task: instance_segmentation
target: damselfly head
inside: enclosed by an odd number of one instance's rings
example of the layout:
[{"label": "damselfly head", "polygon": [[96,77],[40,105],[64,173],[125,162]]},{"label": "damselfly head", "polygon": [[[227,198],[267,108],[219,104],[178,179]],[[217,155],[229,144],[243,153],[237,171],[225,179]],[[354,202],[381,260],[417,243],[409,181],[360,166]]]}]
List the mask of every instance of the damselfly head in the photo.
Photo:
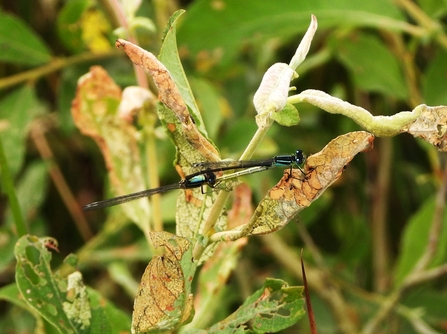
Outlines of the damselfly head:
[{"label": "damselfly head", "polygon": [[302,150],[297,150],[295,154],[295,163],[298,165],[300,165],[304,162],[305,158],[303,154]]}]

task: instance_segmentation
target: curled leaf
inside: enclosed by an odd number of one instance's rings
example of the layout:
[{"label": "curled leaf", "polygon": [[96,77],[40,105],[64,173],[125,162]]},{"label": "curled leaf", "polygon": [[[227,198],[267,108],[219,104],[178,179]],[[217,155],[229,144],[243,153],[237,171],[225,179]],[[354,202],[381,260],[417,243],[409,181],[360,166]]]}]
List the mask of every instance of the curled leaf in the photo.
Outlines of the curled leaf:
[{"label": "curled leaf", "polygon": [[141,67],[152,76],[159,91],[159,99],[169,108],[175,111],[182,123],[189,124],[191,121],[186,105],[183,100],[177,87],[172,79],[168,69],[151,53],[130,42],[122,39],[118,39],[115,44],[117,48],[124,50],[134,64]]},{"label": "curled leaf", "polygon": [[312,14],[311,17],[311,22],[300,44],[297,49],[295,54],[292,59],[289,65],[292,69],[296,69],[304,60],[310,48],[311,43],[317,29],[318,25],[317,21],[316,16]]},{"label": "curled leaf", "polygon": [[123,39],[116,40],[116,47],[125,51],[133,63],[141,67],[152,76],[159,92],[159,98],[168,109],[172,110],[180,122],[186,139],[206,160],[213,161],[219,160],[218,153],[214,146],[200,133],[195,125],[194,121],[190,114],[187,106],[176,84],[168,70],[153,54],[141,48],[134,44]]},{"label": "curled leaf", "polygon": [[253,101],[256,110],[259,115],[267,112],[277,112],[283,109],[287,101],[290,81],[294,77],[295,73],[286,63],[275,63],[268,69],[264,75],[260,85],[254,96]]},{"label": "curled leaf", "polygon": [[256,120],[259,127],[264,127],[268,126],[272,113],[279,112],[286,106],[290,83],[297,73],[285,63],[276,63],[268,69],[264,75],[260,85],[254,96],[253,101],[256,110],[258,114]]},{"label": "curled leaf", "polygon": [[288,102],[292,104],[305,101],[326,111],[333,114],[341,114],[350,118],[366,130],[374,134],[375,136],[388,137],[394,136],[402,132],[405,126],[407,126],[416,120],[420,115],[420,111],[417,107],[412,111],[402,111],[394,115],[388,116],[373,116],[370,112],[363,108],[349,103],[338,98],[332,96],[324,92],[316,90],[305,90],[299,94],[289,97]]},{"label": "curled leaf", "polygon": [[297,103],[305,101],[322,109],[334,114],[342,114],[350,118],[365,129],[377,136],[390,137],[405,132],[407,132],[428,142],[436,147],[440,151],[447,151],[447,106],[441,106],[430,107],[424,104],[419,105],[411,111],[402,111],[390,116],[374,116],[365,109],[351,104],[321,91],[313,90],[307,90],[288,98],[288,103]]},{"label": "curled leaf", "polygon": [[442,106],[430,107],[425,105],[421,105],[415,108],[421,111],[420,115],[413,123],[409,125],[406,131],[416,137],[423,139],[436,147],[439,151],[446,152],[447,150],[447,106]]},{"label": "curled leaf", "polygon": [[118,110],[118,117],[125,120],[130,123],[132,122],[135,117],[137,112],[141,110],[147,106],[155,106],[156,102],[156,97],[148,90],[141,87],[135,86],[129,86],[124,89],[122,93],[122,98]]}]

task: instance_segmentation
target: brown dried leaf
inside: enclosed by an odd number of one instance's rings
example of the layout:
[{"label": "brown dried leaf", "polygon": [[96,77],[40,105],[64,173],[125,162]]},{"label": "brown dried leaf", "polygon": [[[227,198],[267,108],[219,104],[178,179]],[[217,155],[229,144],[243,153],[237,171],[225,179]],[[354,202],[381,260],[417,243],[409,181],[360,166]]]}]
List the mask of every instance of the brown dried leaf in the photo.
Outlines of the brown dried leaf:
[{"label": "brown dried leaf", "polygon": [[166,232],[151,232],[150,236],[155,248],[165,246],[165,254],[161,256],[154,256],[148,265],[143,275],[134,304],[134,311],[132,317],[132,333],[142,333],[150,330],[171,331],[192,318],[193,312],[192,295],[190,295],[190,286],[195,269],[195,265],[192,259],[190,245],[189,241],[185,239]]},{"label": "brown dried leaf", "polygon": [[421,114],[416,121],[409,125],[407,132],[428,142],[435,146],[439,150],[444,152],[447,151],[447,106],[430,107],[425,105],[421,105],[419,106],[422,110]]},{"label": "brown dried leaf", "polygon": [[234,240],[244,236],[270,233],[282,228],[300,211],[308,206],[315,200],[334,182],[339,178],[345,167],[357,153],[372,149],[374,136],[368,132],[360,131],[339,136],[326,145],[321,151],[308,157],[305,162],[304,169],[306,176],[298,169],[293,169],[290,176],[290,170],[286,170],[283,177],[276,186],[272,188],[256,209],[250,223],[227,232],[217,233],[212,237],[212,241],[221,240]]},{"label": "brown dried leaf", "polygon": [[151,53],[130,42],[122,39],[118,39],[115,44],[116,47],[125,51],[128,56],[134,64],[141,67],[152,76],[159,91],[159,97],[162,102],[172,110],[173,109],[182,123],[189,124],[191,121],[189,113],[181,95],[167,68]]},{"label": "brown dried leaf", "polygon": [[[117,196],[144,189],[145,184],[141,167],[140,154],[137,140],[138,136],[136,130],[128,120],[120,116],[119,110],[122,94],[121,90],[109,76],[105,70],[98,66],[93,66],[88,73],[79,79],[75,98],[72,103],[71,111],[75,123],[81,132],[93,138],[99,147],[104,157],[110,180]],[[146,222],[149,211],[148,202],[138,201],[124,205],[126,212],[134,221],[140,223]]]},{"label": "brown dried leaf", "polygon": [[159,92],[159,98],[169,109],[173,111],[181,123],[185,137],[188,141],[206,160],[213,161],[218,161],[219,157],[218,153],[214,146],[199,132],[179,91],[167,68],[151,53],[141,48],[134,44],[122,39],[118,39],[115,44],[117,48],[124,50],[134,64],[142,67],[148,73],[152,76]]}]

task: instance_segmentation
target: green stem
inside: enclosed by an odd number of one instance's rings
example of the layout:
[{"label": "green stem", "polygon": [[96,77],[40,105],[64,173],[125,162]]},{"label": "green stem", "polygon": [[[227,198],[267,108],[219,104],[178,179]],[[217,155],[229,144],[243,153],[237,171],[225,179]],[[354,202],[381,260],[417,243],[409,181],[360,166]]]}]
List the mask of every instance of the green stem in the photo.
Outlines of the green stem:
[{"label": "green stem", "polygon": [[240,158],[240,160],[247,160],[251,158],[255,150],[258,146],[259,144],[265,136],[267,132],[271,125],[272,125],[273,121],[269,121],[271,122],[266,127],[258,128],[258,129],[251,140],[247,147],[243,153]]},{"label": "green stem", "polygon": [[[226,202],[230,196],[229,192],[222,190],[214,203],[209,216],[204,226],[203,231],[203,235],[209,235],[215,225],[221,214]],[[245,160],[250,159],[254,152],[256,148],[265,136],[273,121],[270,121],[268,125],[260,128],[259,127],[247,147],[241,156],[239,160]],[[200,258],[205,248],[197,242],[194,249],[193,255],[195,259],[200,259]]]},{"label": "green stem", "polygon": [[34,81],[42,77],[59,70],[76,64],[99,60],[103,58],[114,57],[122,54],[119,50],[111,49],[110,51],[102,53],[86,53],[66,58],[56,58],[49,63],[40,67],[24,72],[1,79],[0,80],[0,90],[11,87],[24,82],[30,81]]}]

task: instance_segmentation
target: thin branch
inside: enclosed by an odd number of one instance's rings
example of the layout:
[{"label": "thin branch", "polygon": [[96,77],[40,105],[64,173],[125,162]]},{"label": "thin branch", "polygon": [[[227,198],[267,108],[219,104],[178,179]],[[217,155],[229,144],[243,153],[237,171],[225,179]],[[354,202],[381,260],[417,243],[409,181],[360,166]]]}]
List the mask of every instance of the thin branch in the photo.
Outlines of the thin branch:
[{"label": "thin branch", "polygon": [[404,292],[418,284],[433,278],[443,275],[447,272],[447,266],[438,267],[437,269],[426,270],[427,267],[433,259],[438,248],[440,231],[442,227],[442,219],[445,207],[445,199],[447,191],[447,163],[444,168],[443,181],[438,190],[436,200],[435,214],[434,215],[428,239],[427,246],[424,253],[409,275],[405,278],[400,287],[397,287],[385,300],[377,312],[366,324],[362,332],[364,334],[368,334],[377,333],[379,326],[384,320],[394,309],[403,295]]},{"label": "thin branch", "polygon": [[51,149],[44,135],[45,127],[41,121],[35,121],[32,126],[30,133],[36,147],[44,161],[48,163],[50,176],[63,200],[82,237],[86,241],[92,238],[93,234],[88,223],[85,218],[83,213],[80,207],[70,189],[61,171],[56,163]]},{"label": "thin branch", "polygon": [[370,227],[372,234],[372,255],[374,278],[374,290],[378,293],[388,291],[390,282],[390,273],[389,269],[390,261],[390,252],[388,238],[386,213],[388,212],[390,177],[390,163],[392,160],[392,142],[388,139],[381,139],[379,147],[380,161],[383,161],[384,163],[379,164],[375,189],[372,195],[373,198],[371,212]]},{"label": "thin branch", "polygon": [[438,22],[433,20],[419,7],[413,1],[407,0],[397,0],[396,3],[402,7],[418,24],[420,26],[426,29],[433,35],[435,40],[445,49],[447,49],[447,37],[443,31],[442,25]]},{"label": "thin branch", "polygon": [[436,196],[434,214],[433,220],[429,234],[429,237],[426,249],[423,255],[415,267],[413,274],[417,274],[425,269],[433,259],[436,254],[438,248],[439,242],[439,237],[441,233],[443,225],[443,219],[445,208],[445,202],[447,190],[447,162],[444,167],[444,171],[443,175],[442,182]]},{"label": "thin branch", "polygon": [[70,66],[83,63],[95,61],[106,58],[115,57],[120,55],[119,51],[113,49],[103,53],[85,53],[78,55],[70,57],[64,58],[55,58],[49,63],[34,69],[16,74],[2,79],[0,79],[0,90],[12,87],[21,83],[31,81],[35,81],[42,77]]}]

